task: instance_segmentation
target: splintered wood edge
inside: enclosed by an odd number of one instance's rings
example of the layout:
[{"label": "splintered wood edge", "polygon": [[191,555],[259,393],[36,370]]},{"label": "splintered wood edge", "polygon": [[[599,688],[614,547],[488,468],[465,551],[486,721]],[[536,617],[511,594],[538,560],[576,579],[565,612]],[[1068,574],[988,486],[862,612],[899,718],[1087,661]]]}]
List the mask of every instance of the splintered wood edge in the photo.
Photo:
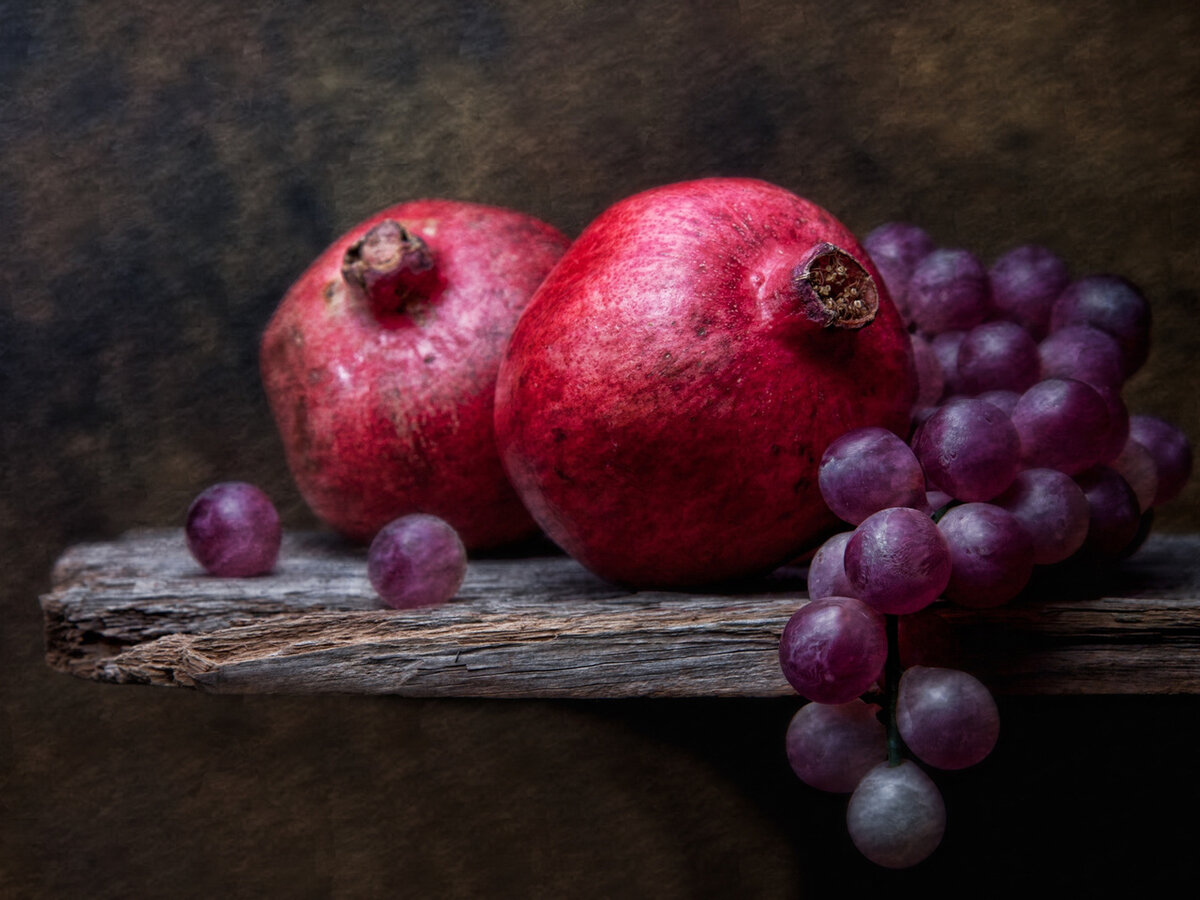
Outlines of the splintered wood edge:
[{"label": "splintered wood edge", "polygon": [[[626,591],[600,581],[567,557],[473,560],[457,598],[437,608],[405,611],[381,609],[365,577],[365,553],[319,533],[288,534],[275,574],[254,579],[211,579],[190,559],[179,530],[136,531],[114,542],[81,545],[68,550],[54,567],[52,591],[40,598],[45,615],[47,662],[60,671],[103,682],[172,685],[226,693],[358,693],[502,698],[779,697],[795,695],[778,668],[778,640],[788,618],[806,601],[802,570],[785,568],[734,593],[704,595]],[[1032,598],[989,611],[938,604],[935,608],[953,633],[958,660],[999,694],[1115,694],[1200,693],[1200,536],[1154,536],[1136,556],[1098,582],[1084,583],[1082,574],[1043,579]]]}]

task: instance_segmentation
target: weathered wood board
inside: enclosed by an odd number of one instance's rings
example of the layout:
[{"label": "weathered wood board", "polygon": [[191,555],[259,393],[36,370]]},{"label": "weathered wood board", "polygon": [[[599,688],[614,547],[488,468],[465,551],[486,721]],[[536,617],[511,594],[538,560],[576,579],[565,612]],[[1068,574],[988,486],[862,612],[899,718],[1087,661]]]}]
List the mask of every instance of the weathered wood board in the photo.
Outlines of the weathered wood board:
[{"label": "weathered wood board", "polygon": [[[789,616],[806,601],[802,568],[787,568],[731,593],[628,592],[599,580],[566,556],[474,560],[457,598],[437,608],[408,611],[381,609],[365,575],[365,553],[322,533],[288,534],[275,573],[254,579],[219,579],[205,575],[189,556],[180,530],[133,531],[119,540],[71,547],[55,565],[51,591],[43,596],[48,664],[75,676],[107,682],[185,686],[213,692],[256,693],[328,692],[512,698],[767,697],[793,694],[778,668],[778,638]],[[1200,535],[1154,535],[1135,556],[1101,577],[1057,574],[1040,581],[1030,596],[996,610],[968,610],[939,603],[935,608],[953,633],[962,664],[1001,694],[1125,694],[1200,693]]]}]

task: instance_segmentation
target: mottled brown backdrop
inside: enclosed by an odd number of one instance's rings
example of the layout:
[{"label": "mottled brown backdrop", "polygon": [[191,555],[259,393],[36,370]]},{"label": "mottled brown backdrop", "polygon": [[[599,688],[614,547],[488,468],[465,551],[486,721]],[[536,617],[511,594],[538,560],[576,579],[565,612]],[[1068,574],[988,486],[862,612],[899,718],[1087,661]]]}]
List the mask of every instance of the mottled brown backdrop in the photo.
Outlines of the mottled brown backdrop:
[{"label": "mottled brown backdrop", "polygon": [[[4,617],[0,671],[0,895],[7,897],[789,897],[900,888],[1009,893],[1043,869],[1042,883],[1083,896],[1126,881],[1150,893],[1196,875],[1190,827],[1200,795],[1193,773],[1200,702],[1192,698],[1005,700],[1002,744],[981,768],[940,778],[950,806],[950,831],[938,855],[916,871],[888,875],[860,861],[845,839],[840,799],[815,796],[789,777],[780,742],[793,702],[494,703],[357,698],[226,697],[80,683],[43,667],[37,596],[64,546],[142,525],[178,525],[192,495],[216,479],[252,479],[275,496],[290,526],[311,525],[286,473],[256,374],[257,339],[283,289],[330,239],[370,212],[397,200],[434,194],[518,207],[574,233],[610,202],[643,187],[708,174],[760,175],[819,201],[860,232],[900,216],[989,258],[1022,241],[1045,242],[1081,273],[1112,270],[1138,281],[1153,303],[1155,352],[1127,391],[1133,409],[1167,416],[1200,439],[1197,381],[1200,208],[1200,10],[1189,2],[544,2],[433,0],[419,4],[304,2],[18,2],[0,1],[0,518]],[[1196,483],[1159,518],[1162,529],[1200,529]]]}]

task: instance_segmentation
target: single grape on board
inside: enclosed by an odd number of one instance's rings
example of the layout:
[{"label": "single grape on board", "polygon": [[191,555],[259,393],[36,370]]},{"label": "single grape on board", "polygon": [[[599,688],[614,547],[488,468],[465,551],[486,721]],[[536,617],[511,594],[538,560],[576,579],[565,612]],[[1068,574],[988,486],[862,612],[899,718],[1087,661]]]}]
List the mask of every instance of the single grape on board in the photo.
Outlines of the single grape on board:
[{"label": "single grape on board", "polygon": [[400,609],[441,604],[455,595],[464,579],[467,567],[467,555],[463,544],[455,530],[441,518],[427,514],[411,514],[397,519],[383,527],[372,541],[368,553],[368,575],[371,583],[385,604]]},{"label": "single grape on board", "polygon": [[281,544],[282,532],[279,516],[270,499],[257,486],[237,481],[214,484],[202,492],[193,500],[186,515],[185,536],[191,554],[209,574],[224,577],[249,577],[269,573],[275,566]]}]

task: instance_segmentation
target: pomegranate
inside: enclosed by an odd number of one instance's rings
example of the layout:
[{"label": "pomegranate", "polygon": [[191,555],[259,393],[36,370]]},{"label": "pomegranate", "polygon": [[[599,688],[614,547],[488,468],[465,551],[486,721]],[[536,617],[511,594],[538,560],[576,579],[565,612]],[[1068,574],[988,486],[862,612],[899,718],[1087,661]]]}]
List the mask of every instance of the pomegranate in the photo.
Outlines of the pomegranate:
[{"label": "pomegranate", "polygon": [[836,523],[818,492],[817,466],[827,445],[845,431],[871,425],[906,435],[916,385],[910,342],[876,269],[852,234],[824,209],[781,188],[753,179],[712,178],[659,187],[618,202],[589,225],[538,289],[514,331],[497,379],[496,431],[502,459],[516,490],[547,535],[592,571],[613,582],[641,587],[694,587],[769,570],[811,547]]},{"label": "pomegranate", "polygon": [[533,292],[570,242],[551,226],[515,211],[448,200],[418,200],[386,208],[349,231],[323,252],[288,290],[264,333],[260,357],[262,378],[285,448],[288,464],[305,501],[321,520],[352,539],[366,541],[391,520],[411,512],[436,515],[450,523],[470,549],[512,542],[536,529],[508,482],[496,451],[492,422],[495,380],[504,345]]}]

